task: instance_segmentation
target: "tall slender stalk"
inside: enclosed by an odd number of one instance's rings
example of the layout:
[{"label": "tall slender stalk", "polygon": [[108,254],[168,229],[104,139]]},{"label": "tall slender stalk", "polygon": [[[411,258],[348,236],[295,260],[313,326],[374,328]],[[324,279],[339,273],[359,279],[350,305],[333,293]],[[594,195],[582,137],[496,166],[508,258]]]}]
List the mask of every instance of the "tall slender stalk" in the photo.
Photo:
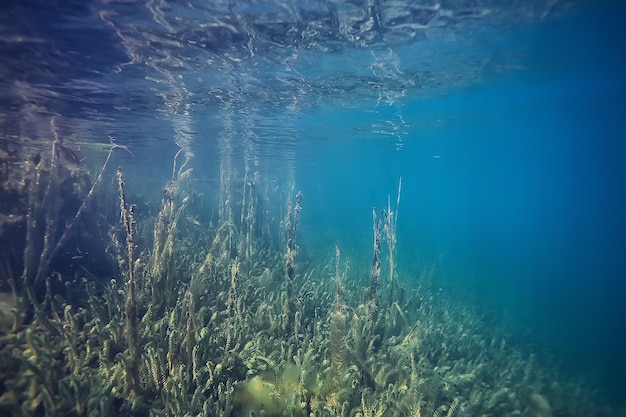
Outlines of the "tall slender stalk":
[{"label": "tall slender stalk", "polygon": [[[49,179],[43,197],[40,208],[45,211],[45,221],[46,225],[43,240],[43,246],[38,264],[37,272],[34,279],[33,288],[36,288],[50,269],[48,264],[50,253],[53,249],[54,245],[53,241],[56,230],[58,219],[58,207],[54,205],[58,203],[57,199],[52,197],[57,193],[58,181],[58,162],[57,141],[53,142],[50,168]],[[38,217],[38,212],[34,214]]]},{"label": "tall slender stalk", "polygon": [[135,205],[128,206],[125,194],[125,184],[123,179],[121,167],[118,167],[117,174],[120,196],[120,206],[126,234],[126,241],[128,269],[128,290],[125,305],[126,327],[126,334],[128,347],[129,365],[128,373],[131,392],[136,396],[138,395],[139,384],[138,367],[138,335],[136,327],[137,321],[137,313],[135,289],[134,264],[134,239],[136,222],[134,217]]},{"label": "tall slender stalk", "polygon": [[370,281],[369,296],[369,301],[377,305],[380,288],[380,276],[381,270],[380,253],[380,249],[382,233],[382,225],[386,220],[386,212],[382,210],[379,218],[377,216],[375,207],[372,212],[373,216],[373,235],[374,239],[373,244],[373,256]]},{"label": "tall slender stalk", "polygon": [[397,240],[396,236],[398,212],[399,207],[402,182],[401,176],[399,180],[395,210],[392,211],[390,203],[390,198],[388,195],[388,205],[386,221],[385,220],[384,229],[385,237],[387,242],[389,253],[389,283],[390,287],[389,294],[389,304],[393,304],[397,285],[397,276],[396,267],[397,263],[396,258],[396,246]]},{"label": "tall slender stalk", "polygon": [[301,208],[302,193],[298,192],[296,196],[296,203],[292,210],[291,204],[288,205],[286,224],[287,234],[287,250],[285,258],[285,301],[283,309],[283,324],[285,331],[289,334],[293,326],[293,322],[295,311],[295,304],[293,290],[293,281],[295,277],[295,270],[294,266],[297,247],[296,240],[298,219]]},{"label": "tall slender stalk", "polygon": [[340,306],[341,284],[341,278],[339,273],[340,251],[340,246],[337,240],[335,243],[335,276],[334,281],[335,299],[334,303],[336,308]]},{"label": "tall slender stalk", "polygon": [[24,268],[22,274],[23,285],[28,292],[34,282],[38,267],[38,260],[36,255],[41,253],[41,244],[38,238],[38,221],[41,205],[39,198],[43,171],[43,162],[41,160],[34,164],[34,174],[28,189],[28,211],[26,219],[26,243],[24,253]]}]

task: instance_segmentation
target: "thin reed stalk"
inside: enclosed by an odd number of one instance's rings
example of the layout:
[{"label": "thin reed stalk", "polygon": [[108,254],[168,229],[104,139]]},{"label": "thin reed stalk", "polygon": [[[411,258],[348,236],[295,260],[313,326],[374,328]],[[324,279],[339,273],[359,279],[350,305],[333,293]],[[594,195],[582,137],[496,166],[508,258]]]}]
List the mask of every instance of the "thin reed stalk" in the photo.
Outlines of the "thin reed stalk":
[{"label": "thin reed stalk", "polygon": [[38,268],[32,286],[36,288],[47,273],[49,269],[48,262],[50,253],[54,246],[53,240],[57,225],[58,219],[58,203],[57,199],[52,197],[57,193],[58,179],[58,164],[57,141],[53,142],[48,183],[46,187],[40,207],[45,213],[45,230],[43,238],[43,246],[38,263]]},{"label": "thin reed stalk", "polygon": [[373,257],[371,271],[370,283],[368,299],[375,307],[377,307],[380,288],[380,276],[381,270],[380,251],[382,232],[382,226],[386,218],[386,211],[381,211],[380,217],[377,216],[375,207],[372,212],[373,218],[373,235],[374,239],[373,244]]},{"label": "thin reed stalk", "polygon": [[135,398],[138,394],[139,386],[138,363],[139,358],[138,351],[137,310],[135,288],[134,263],[134,244],[135,228],[136,224],[135,219],[135,205],[128,205],[126,200],[125,187],[121,167],[118,167],[117,174],[117,178],[120,196],[120,205],[126,236],[127,262],[128,279],[127,288],[127,295],[125,305],[125,318],[129,365],[128,375],[131,392]]},{"label": "thin reed stalk", "polygon": [[390,198],[388,195],[388,202],[387,215],[384,224],[384,232],[386,240],[388,246],[389,268],[389,305],[393,305],[397,284],[397,274],[396,270],[397,266],[396,255],[396,249],[397,239],[396,235],[398,212],[400,201],[402,180],[401,176],[399,180],[398,189],[395,210],[392,211],[390,202]]},{"label": "thin reed stalk", "polygon": [[290,334],[293,327],[293,323],[295,311],[295,303],[294,298],[293,283],[295,276],[295,260],[297,249],[296,238],[299,214],[301,209],[302,193],[298,192],[296,196],[296,200],[295,205],[292,210],[291,204],[288,205],[286,222],[287,238],[287,250],[285,258],[285,300],[283,308],[283,325],[286,333]]}]

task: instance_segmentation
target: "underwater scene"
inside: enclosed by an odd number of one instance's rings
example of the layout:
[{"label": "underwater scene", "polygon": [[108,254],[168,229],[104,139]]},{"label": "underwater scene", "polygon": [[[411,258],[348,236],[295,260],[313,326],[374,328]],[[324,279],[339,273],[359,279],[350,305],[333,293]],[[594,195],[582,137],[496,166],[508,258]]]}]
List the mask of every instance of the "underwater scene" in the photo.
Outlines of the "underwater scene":
[{"label": "underwater scene", "polygon": [[474,417],[626,417],[626,24],[626,3],[604,0],[11,0],[0,5],[0,417],[79,416],[196,417],[203,416]]}]

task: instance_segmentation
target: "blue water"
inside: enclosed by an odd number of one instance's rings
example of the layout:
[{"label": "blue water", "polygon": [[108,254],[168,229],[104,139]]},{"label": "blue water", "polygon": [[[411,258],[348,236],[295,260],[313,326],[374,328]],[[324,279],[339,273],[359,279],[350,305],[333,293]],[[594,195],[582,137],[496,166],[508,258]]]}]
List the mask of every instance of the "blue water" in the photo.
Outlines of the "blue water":
[{"label": "blue water", "polygon": [[[4,141],[27,135],[52,141],[51,118],[58,134],[75,141],[126,144],[134,154],[118,157],[141,191],[158,202],[161,187],[170,175],[173,155],[180,147],[195,155],[191,162],[199,178],[216,179],[225,160],[241,174],[244,163],[281,183],[293,182],[304,195],[299,244],[310,254],[332,253],[335,240],[358,261],[371,259],[372,208],[381,209],[396,202],[399,178],[402,182],[398,222],[398,265],[404,280],[418,279],[420,272],[436,264],[438,288],[454,296],[471,298],[500,311],[520,329],[528,329],[528,340],[560,359],[571,370],[595,369],[615,399],[625,394],[626,348],[624,296],[626,292],[626,101],[625,6],[620,2],[557,2],[551,7],[541,2],[443,2],[440,10],[458,11],[454,18],[440,19],[425,30],[414,19],[412,29],[379,30],[339,24],[365,7],[359,2],[263,3],[233,2],[30,2],[3,3],[0,30],[0,107]],[[320,25],[305,25],[316,17]]]},{"label": "blue water", "polygon": [[[416,271],[434,262],[441,266],[441,288],[459,293],[477,291],[484,301],[495,304],[523,326],[530,327],[533,341],[549,348],[572,369],[597,368],[618,398],[626,393],[622,377],[626,369],[623,353],[626,349],[624,295],[626,291],[626,193],[626,125],[626,55],[620,52],[626,32],[618,21],[621,7],[587,4],[579,13],[534,27],[525,69],[495,77],[489,82],[458,89],[435,98],[407,100],[400,109],[409,129],[399,150],[393,141],[378,137],[351,138],[307,145],[301,155],[311,160],[298,179],[309,201],[302,222],[331,225],[326,233],[316,230],[329,247],[334,239],[344,239],[360,251],[371,245],[367,228],[372,214],[362,206],[386,207],[388,194],[395,201],[398,178],[402,177],[402,197],[399,213],[399,263]],[[327,136],[345,120],[366,121],[371,115],[360,110],[324,117]]]}]

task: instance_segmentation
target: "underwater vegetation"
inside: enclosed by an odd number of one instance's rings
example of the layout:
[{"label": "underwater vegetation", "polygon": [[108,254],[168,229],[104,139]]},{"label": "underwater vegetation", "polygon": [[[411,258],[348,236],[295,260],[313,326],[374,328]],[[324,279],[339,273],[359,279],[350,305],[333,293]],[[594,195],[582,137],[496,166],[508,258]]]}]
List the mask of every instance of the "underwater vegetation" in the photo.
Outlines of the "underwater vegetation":
[{"label": "underwater vegetation", "polygon": [[[510,343],[506,333],[489,325],[476,308],[456,302],[429,288],[435,268],[423,272],[420,277],[405,276],[396,262],[396,231],[401,185],[394,204],[373,213],[373,241],[371,265],[353,265],[342,257],[339,241],[328,259],[309,259],[298,251],[298,223],[305,197],[290,187],[276,187],[246,168],[242,179],[222,171],[218,189],[199,190],[186,161],[177,169],[175,156],[172,177],[163,190],[158,214],[146,216],[134,203],[121,168],[114,174],[108,166],[116,151],[112,145],[94,180],[81,168],[64,164],[54,146],[52,152],[32,153],[19,165],[5,149],[0,156],[2,188],[1,218],[3,292],[0,343],[0,416],[331,416],[354,417],[396,416],[451,417],[474,416],[615,416],[617,412],[602,404],[592,386],[564,377],[549,359],[527,347]],[[76,242],[96,242],[89,251],[101,253],[102,267],[95,273],[90,264],[62,262]]]}]

